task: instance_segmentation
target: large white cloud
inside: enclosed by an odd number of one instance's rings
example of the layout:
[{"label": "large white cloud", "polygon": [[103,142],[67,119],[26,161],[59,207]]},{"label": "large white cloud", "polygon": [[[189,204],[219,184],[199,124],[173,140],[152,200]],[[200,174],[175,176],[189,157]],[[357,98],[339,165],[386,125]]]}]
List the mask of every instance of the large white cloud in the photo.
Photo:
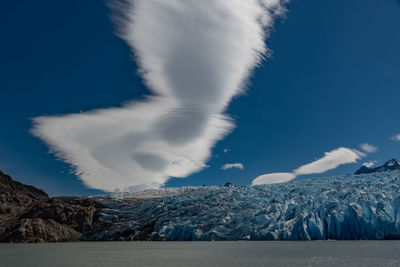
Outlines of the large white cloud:
[{"label": "large white cloud", "polygon": [[204,168],[209,157],[212,146],[233,128],[233,123],[223,112],[233,97],[243,91],[243,85],[254,67],[259,64],[266,51],[265,40],[268,27],[272,25],[274,16],[281,13],[283,9],[280,0],[131,0],[112,4],[116,11],[115,20],[118,26],[118,33],[131,47],[140,68],[140,73],[147,86],[155,95],[142,102],[133,102],[122,107],[90,111],[85,113],[35,118],[32,132],[46,142],[57,156],[73,166],[76,173],[88,187],[111,191],[137,185],[161,186],[171,177],[185,177]]}]

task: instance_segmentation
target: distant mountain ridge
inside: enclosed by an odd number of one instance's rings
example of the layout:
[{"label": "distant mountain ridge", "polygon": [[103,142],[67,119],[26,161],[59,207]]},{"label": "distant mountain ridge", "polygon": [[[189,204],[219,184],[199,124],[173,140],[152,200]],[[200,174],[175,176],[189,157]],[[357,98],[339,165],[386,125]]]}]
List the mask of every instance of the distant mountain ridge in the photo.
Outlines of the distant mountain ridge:
[{"label": "distant mountain ridge", "polygon": [[355,175],[362,174],[367,174],[371,173],[384,172],[391,171],[400,170],[400,161],[396,159],[392,159],[388,161],[384,164],[384,165],[373,168],[370,168],[366,166],[363,166],[355,172]]}]

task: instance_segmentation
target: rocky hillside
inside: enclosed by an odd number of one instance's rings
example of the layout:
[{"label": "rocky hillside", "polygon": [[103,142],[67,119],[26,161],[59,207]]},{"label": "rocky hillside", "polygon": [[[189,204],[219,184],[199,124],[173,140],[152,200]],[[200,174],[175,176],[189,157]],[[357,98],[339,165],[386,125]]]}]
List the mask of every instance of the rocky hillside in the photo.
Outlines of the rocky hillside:
[{"label": "rocky hillside", "polygon": [[49,198],[47,194],[43,191],[32,186],[28,186],[12,180],[11,177],[5,174],[0,171],[0,233],[4,232],[5,228],[9,226],[13,222],[28,208],[32,206],[33,204],[41,201],[45,201]]},{"label": "rocky hillside", "polygon": [[49,198],[45,192],[32,186],[22,184],[11,179],[11,177],[5,174],[0,171],[0,242],[54,242],[79,241],[84,234],[91,229],[97,210],[101,206],[96,201],[89,198],[66,197],[62,198]]}]

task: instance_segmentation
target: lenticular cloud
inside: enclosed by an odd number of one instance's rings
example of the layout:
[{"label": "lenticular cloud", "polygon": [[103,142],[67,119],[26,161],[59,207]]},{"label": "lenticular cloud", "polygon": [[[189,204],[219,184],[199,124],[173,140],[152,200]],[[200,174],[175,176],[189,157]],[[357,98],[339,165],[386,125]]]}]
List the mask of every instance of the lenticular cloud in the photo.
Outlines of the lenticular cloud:
[{"label": "lenticular cloud", "polygon": [[162,186],[171,177],[183,178],[202,169],[210,156],[212,146],[230,132],[234,125],[230,118],[223,113],[233,96],[241,93],[245,82],[253,68],[261,61],[267,50],[265,43],[266,34],[275,17],[283,12],[282,1],[276,0],[131,0],[113,3],[119,36],[131,47],[140,68],[140,75],[154,95],[141,102],[132,102],[120,108],[101,109],[77,114],[34,118],[33,134],[39,137],[50,146],[53,153],[73,166],[76,173],[88,187],[111,191],[139,185],[154,187]]}]

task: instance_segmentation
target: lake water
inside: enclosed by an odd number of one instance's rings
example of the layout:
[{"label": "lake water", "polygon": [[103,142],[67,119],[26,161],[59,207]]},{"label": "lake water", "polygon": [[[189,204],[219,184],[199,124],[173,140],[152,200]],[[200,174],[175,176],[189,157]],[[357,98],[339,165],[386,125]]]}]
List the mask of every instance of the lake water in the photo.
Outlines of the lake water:
[{"label": "lake water", "polygon": [[400,266],[400,241],[327,241],[293,242],[278,241],[266,242],[254,242],[247,242],[113,242],[34,244],[0,244],[0,266],[133,266],[264,266],[388,266]]}]

